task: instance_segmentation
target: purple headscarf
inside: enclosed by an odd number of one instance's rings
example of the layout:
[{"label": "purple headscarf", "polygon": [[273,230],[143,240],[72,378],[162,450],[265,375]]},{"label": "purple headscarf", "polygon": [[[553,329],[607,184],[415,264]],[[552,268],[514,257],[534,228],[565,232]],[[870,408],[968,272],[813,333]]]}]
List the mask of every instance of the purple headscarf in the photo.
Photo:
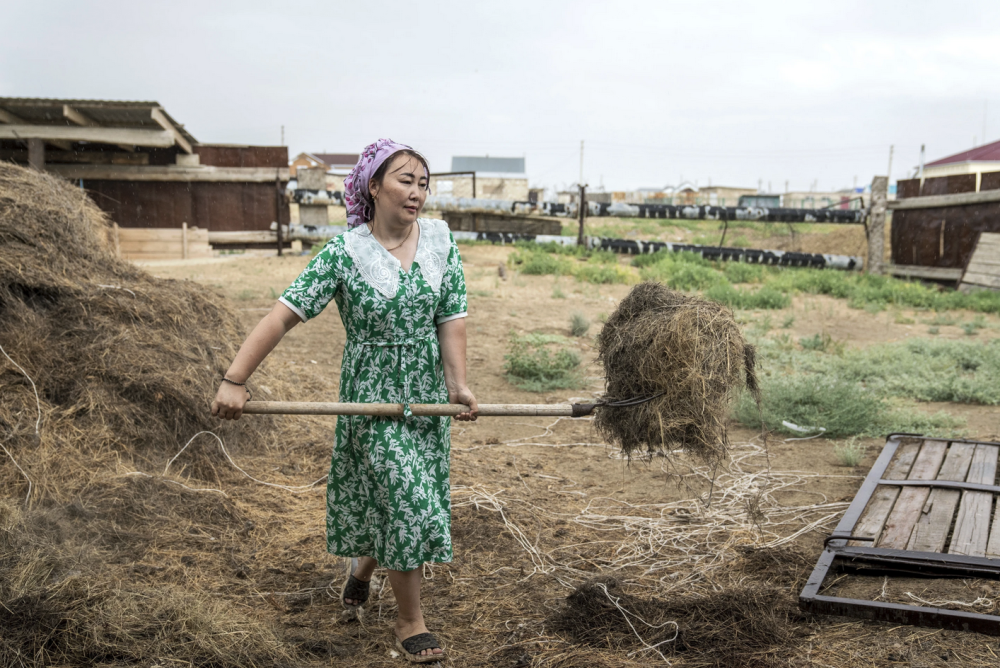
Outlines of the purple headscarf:
[{"label": "purple headscarf", "polygon": [[357,164],[345,179],[344,184],[344,194],[347,211],[348,228],[353,228],[370,221],[374,214],[374,204],[369,191],[369,183],[373,175],[384,162],[392,155],[401,150],[407,149],[414,150],[409,146],[395,142],[390,139],[380,139],[366,147],[362,153]]}]

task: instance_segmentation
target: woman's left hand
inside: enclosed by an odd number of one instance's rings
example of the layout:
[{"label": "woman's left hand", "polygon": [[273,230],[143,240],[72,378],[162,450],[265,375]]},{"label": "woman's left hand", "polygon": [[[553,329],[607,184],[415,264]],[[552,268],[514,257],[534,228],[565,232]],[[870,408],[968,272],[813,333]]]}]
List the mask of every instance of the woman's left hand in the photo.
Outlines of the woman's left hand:
[{"label": "woman's left hand", "polygon": [[466,421],[475,421],[478,416],[478,404],[471,390],[467,387],[461,387],[455,390],[449,390],[449,402],[455,404],[463,404],[469,406],[471,410],[468,412],[459,414],[455,416],[455,420]]}]

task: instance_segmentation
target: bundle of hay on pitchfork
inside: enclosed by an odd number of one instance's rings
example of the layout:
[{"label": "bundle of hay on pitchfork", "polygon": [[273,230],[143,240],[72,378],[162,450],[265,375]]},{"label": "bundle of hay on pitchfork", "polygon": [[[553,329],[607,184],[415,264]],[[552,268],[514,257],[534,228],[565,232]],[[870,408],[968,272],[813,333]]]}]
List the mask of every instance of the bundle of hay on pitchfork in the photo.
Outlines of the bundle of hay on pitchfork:
[{"label": "bundle of hay on pitchfork", "polygon": [[[662,453],[679,446],[711,464],[722,461],[728,445],[725,422],[733,398],[743,386],[759,401],[754,348],[745,341],[729,309],[717,303],[677,292],[655,282],[645,282],[634,287],[609,318],[599,338],[599,355],[606,377],[606,396],[593,404],[479,404],[480,416],[562,416],[579,417],[595,414],[596,429],[627,457],[650,453]],[[244,413],[404,416],[403,404],[371,404],[271,402],[250,402],[244,407]],[[411,404],[413,415],[456,415],[470,409],[459,404]]]}]

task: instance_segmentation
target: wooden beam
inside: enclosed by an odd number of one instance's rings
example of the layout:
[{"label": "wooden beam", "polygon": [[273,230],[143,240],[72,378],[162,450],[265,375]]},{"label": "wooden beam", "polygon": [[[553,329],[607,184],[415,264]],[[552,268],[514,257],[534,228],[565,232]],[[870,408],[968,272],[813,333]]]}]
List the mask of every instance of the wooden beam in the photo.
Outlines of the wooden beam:
[{"label": "wooden beam", "polygon": [[29,167],[41,171],[45,169],[45,152],[44,141],[36,138],[28,139],[28,151],[29,157],[28,159]]},{"label": "wooden beam", "polygon": [[276,243],[278,238],[276,231],[266,230],[248,230],[246,231],[233,231],[229,232],[219,231],[209,231],[208,236],[209,243],[214,244],[260,243]]},{"label": "wooden beam", "polygon": [[[100,124],[70,105],[63,105],[63,117],[78,126],[87,127],[100,127]],[[118,144],[117,146],[127,152],[132,152],[134,147],[133,145]]]},{"label": "wooden beam", "polygon": [[[46,151],[46,161],[53,163],[139,165],[149,165],[149,153],[144,153],[109,151],[70,151]],[[21,149],[0,149],[0,160],[5,160],[17,162],[28,162],[28,151]]]},{"label": "wooden beam", "polygon": [[888,273],[894,276],[910,278],[918,278],[951,281],[957,281],[961,279],[963,273],[962,269],[911,265],[888,265]]},{"label": "wooden beam", "polygon": [[287,182],[289,178],[289,170],[285,168],[249,168],[200,166],[196,167],[168,166],[106,165],[95,165],[89,164],[73,165],[48,165],[48,171],[68,179],[178,182],[232,182],[255,183],[280,181]]},{"label": "wooden beam", "polygon": [[0,125],[0,139],[28,139],[35,138],[50,141],[57,140],[129,145],[168,148],[175,144],[174,136],[169,132],[161,131],[120,128],[92,127],[81,127],[42,125]]},{"label": "wooden beam", "polygon": [[91,127],[99,127],[99,124],[83,114],[76,109],[68,105],[63,105],[63,117],[78,126]]},{"label": "wooden beam", "polygon": [[988,190],[988,191],[907,198],[893,201],[887,203],[889,210],[900,210],[962,206],[1000,201],[1000,190]]},{"label": "wooden beam", "polygon": [[10,124],[22,124],[26,122],[19,117],[0,107],[0,122]]},{"label": "wooden beam", "polygon": [[177,145],[181,147],[187,154],[193,154],[193,148],[180,132],[167,118],[160,108],[151,108],[151,117],[156,122],[167,132],[171,133]]}]

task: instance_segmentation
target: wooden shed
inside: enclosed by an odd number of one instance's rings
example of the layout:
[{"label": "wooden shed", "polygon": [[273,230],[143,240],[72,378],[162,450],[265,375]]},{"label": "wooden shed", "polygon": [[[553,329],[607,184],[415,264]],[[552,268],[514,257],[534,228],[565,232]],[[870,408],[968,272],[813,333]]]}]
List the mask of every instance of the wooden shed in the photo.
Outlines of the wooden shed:
[{"label": "wooden shed", "polygon": [[214,244],[235,241],[239,232],[243,241],[269,243],[276,224],[288,225],[290,215],[285,190],[289,177],[287,147],[201,144],[156,102],[15,98],[0,98],[0,158],[52,172],[79,184],[120,228],[192,229],[207,230]]},{"label": "wooden shed", "polygon": [[968,263],[981,233],[1000,233],[1000,172],[989,172],[980,174],[962,174],[920,179],[900,180],[897,185],[897,200],[889,204],[893,210],[891,234],[893,273],[957,282]]}]

